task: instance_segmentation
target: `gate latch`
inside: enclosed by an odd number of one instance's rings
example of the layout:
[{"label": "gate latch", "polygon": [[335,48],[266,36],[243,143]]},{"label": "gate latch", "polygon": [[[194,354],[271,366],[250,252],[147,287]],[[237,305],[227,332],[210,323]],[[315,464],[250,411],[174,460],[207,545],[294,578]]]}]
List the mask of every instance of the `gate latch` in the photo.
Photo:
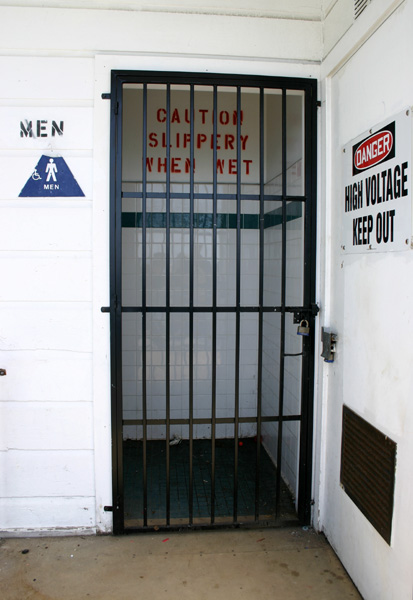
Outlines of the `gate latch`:
[{"label": "gate latch", "polygon": [[322,330],[322,340],[323,350],[321,355],[324,359],[324,361],[330,363],[334,362],[335,347],[338,335],[323,327]]},{"label": "gate latch", "polygon": [[317,316],[320,310],[319,305],[312,303],[309,308],[303,308],[294,311],[293,316],[293,324],[301,324],[302,321],[308,321],[310,316],[315,317]]}]

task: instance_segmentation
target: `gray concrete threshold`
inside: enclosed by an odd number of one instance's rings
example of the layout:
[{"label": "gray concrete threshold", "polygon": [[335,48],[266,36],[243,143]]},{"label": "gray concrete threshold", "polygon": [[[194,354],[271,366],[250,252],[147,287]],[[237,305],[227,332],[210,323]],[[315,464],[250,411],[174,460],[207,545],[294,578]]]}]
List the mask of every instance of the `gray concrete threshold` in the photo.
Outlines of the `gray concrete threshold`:
[{"label": "gray concrete threshold", "polygon": [[183,600],[231,600],[356,599],[360,596],[324,536],[316,534],[312,529],[287,528],[283,529],[204,531],[200,532],[172,533],[161,532],[120,537],[98,536],[1,539],[0,587],[2,600],[107,600],[150,600],[154,599]]}]

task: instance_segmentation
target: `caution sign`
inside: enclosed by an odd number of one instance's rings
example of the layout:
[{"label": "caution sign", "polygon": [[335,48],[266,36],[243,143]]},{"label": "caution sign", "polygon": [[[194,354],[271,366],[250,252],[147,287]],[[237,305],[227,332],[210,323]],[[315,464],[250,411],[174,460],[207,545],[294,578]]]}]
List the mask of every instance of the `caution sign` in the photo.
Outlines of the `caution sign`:
[{"label": "caution sign", "polygon": [[382,123],[349,143],[343,150],[343,162],[344,184],[342,194],[342,251],[347,252],[364,252],[373,251],[380,252],[392,250],[408,250],[411,246],[412,222],[411,195],[411,121],[410,110],[406,110],[384,123]]},{"label": "caution sign", "polygon": [[83,192],[65,161],[62,157],[42,155],[28,180],[18,196],[21,197],[75,197],[84,196]]}]

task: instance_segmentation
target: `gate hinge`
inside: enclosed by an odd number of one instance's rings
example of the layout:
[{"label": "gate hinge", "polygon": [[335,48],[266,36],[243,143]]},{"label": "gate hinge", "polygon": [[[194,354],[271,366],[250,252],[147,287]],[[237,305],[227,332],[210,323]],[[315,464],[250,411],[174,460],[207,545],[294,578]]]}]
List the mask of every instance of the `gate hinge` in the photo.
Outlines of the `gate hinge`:
[{"label": "gate hinge", "polygon": [[[111,93],[103,93],[102,92],[101,97],[103,100],[111,100],[112,98],[112,97]],[[113,106],[113,110],[115,115],[118,115],[119,107],[119,102],[116,102]]]},{"label": "gate hinge", "polygon": [[111,309],[117,310],[119,307],[119,301],[118,296],[116,293],[112,298],[111,305],[109,306],[102,306],[100,310],[101,310],[102,313],[110,313],[111,311]]},{"label": "gate hinge", "polygon": [[322,104],[323,103],[319,100],[317,100],[316,104],[318,108],[321,108]]},{"label": "gate hinge", "polygon": [[113,507],[111,506],[104,506],[104,511],[107,512],[113,512]]}]

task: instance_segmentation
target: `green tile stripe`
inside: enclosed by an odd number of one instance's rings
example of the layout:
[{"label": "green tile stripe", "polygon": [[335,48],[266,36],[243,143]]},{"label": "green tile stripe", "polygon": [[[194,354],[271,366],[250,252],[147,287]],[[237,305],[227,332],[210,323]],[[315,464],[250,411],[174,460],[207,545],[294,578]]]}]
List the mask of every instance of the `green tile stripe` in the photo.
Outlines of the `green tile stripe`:
[{"label": "green tile stripe", "polygon": [[[122,212],[122,227],[127,228],[142,228],[142,224],[143,220],[141,212]],[[166,228],[166,212],[146,212],[146,224],[147,228]],[[237,225],[237,215],[233,213],[221,213],[217,215],[217,228],[222,229],[236,229]],[[194,213],[194,228],[201,229],[213,229],[213,213]],[[190,213],[170,213],[170,224],[171,228],[190,228]],[[281,225],[282,221],[282,209],[278,208],[264,215],[264,228],[267,228]],[[259,214],[243,214],[241,217],[241,229],[248,229],[250,230],[259,229]],[[287,204],[287,222],[302,217],[302,204],[297,202]]]},{"label": "green tile stripe", "polygon": [[[264,229],[271,227],[278,226],[282,224],[282,206],[269,212],[264,215]],[[302,217],[303,215],[303,207],[301,202],[291,202],[286,205],[287,208],[286,213],[286,221],[289,222]]]}]

